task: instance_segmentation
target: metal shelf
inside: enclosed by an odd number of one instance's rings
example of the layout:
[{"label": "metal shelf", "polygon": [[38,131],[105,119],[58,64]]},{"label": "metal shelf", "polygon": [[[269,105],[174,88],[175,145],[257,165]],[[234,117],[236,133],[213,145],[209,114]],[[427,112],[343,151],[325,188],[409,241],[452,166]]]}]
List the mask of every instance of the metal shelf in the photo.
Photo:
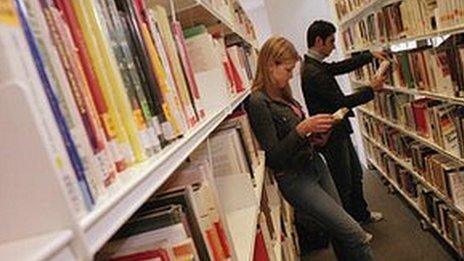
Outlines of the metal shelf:
[{"label": "metal shelf", "polygon": [[395,45],[403,44],[407,42],[424,40],[448,34],[458,34],[464,32],[464,24],[460,24],[446,28],[437,30],[426,34],[414,36],[407,37],[382,43],[374,44],[368,46],[357,48],[351,48],[345,51],[346,54],[350,54],[364,51],[369,50],[382,49],[389,48]]},{"label": "metal shelf", "polygon": [[373,160],[369,158],[367,160],[373,165],[382,176],[383,177],[394,187],[396,191],[400,193],[405,200],[416,210],[426,223],[430,225],[441,238],[455,251],[459,254],[460,252],[451,240],[445,237],[443,233],[437,225],[431,221],[427,214],[423,212],[417,204],[417,202],[410,198],[393,180],[389,178],[379,165]]},{"label": "metal shelf", "polygon": [[441,199],[450,207],[462,217],[464,217],[464,211],[455,206],[451,199],[447,196],[437,189],[420,175],[417,171],[415,171],[410,162],[407,162],[396,155],[387,148],[380,143],[376,141],[368,135],[362,132],[363,137],[364,137],[377,147],[387,154],[404,168],[410,172],[418,180],[425,186],[429,189],[433,191],[436,196]]},{"label": "metal shelf", "polygon": [[[220,31],[227,35],[232,34],[239,37],[249,45],[256,49],[258,48],[257,41],[242,33],[235,24],[227,19],[222,14],[209,4],[200,0],[174,0],[174,8],[176,17],[181,23],[183,27],[188,27],[203,24],[208,27],[211,26],[218,26]],[[170,0],[150,0],[149,3],[162,5],[167,10],[171,10]]]},{"label": "metal shelf", "polygon": [[169,177],[175,170],[201,142],[203,142],[214,129],[228,116],[235,106],[239,105],[250,93],[249,89],[239,95],[215,114],[206,119],[182,138],[148,160],[130,169],[125,173],[121,174],[125,180],[116,191],[107,198],[91,212],[80,221],[80,227],[84,235],[84,242],[91,255],[96,253],[101,247],[129,218]]},{"label": "metal shelf", "polygon": [[380,116],[363,108],[357,108],[357,110],[369,115],[378,120],[389,126],[399,130],[404,133],[416,139],[437,151],[443,154],[448,156],[453,159],[463,164],[464,164],[464,159],[447,151],[438,145],[434,142],[419,135],[411,131],[404,128],[404,127],[387,120]]},{"label": "metal shelf", "polygon": [[352,12],[341,19],[340,20],[339,24],[341,27],[345,27],[354,22],[358,21],[358,19],[375,10],[385,5],[396,2],[401,1],[399,0],[373,0],[372,2],[366,5],[359,9]]},{"label": "metal shelf", "polygon": [[[415,96],[422,96],[451,103],[452,104],[454,104],[464,106],[464,97],[456,97],[450,96],[443,94],[427,91],[421,91],[414,89],[409,89],[405,87],[398,87],[385,84],[384,89],[391,91],[396,92],[407,94]],[[350,78],[351,82],[357,85],[362,85],[366,84],[361,81],[355,80]]]}]

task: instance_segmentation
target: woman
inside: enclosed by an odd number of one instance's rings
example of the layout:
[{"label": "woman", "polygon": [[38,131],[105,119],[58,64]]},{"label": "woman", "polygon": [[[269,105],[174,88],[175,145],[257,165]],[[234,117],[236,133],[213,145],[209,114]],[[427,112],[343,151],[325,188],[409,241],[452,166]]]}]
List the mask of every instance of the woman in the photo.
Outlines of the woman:
[{"label": "woman", "polygon": [[329,114],[319,114],[306,119],[297,101],[293,99],[289,85],[289,81],[292,77],[292,72],[300,58],[293,45],[283,37],[274,37],[265,42],[260,52],[258,60],[257,74],[253,83],[253,91],[249,100],[248,109],[251,126],[260,144],[266,153],[266,163],[275,173],[275,177],[278,183],[279,189],[284,197],[297,211],[314,219],[324,227],[332,238],[333,247],[339,260],[373,260],[372,251],[368,243],[370,236],[361,228],[357,222],[346,213],[340,205],[340,200],[327,168],[322,158],[313,148],[325,141],[334,123],[333,117]]}]

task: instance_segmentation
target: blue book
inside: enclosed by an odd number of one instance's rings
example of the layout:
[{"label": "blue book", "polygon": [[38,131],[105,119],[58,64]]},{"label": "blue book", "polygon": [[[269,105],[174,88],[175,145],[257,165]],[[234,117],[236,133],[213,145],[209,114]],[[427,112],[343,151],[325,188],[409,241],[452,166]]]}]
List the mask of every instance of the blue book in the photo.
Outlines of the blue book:
[{"label": "blue book", "polygon": [[92,209],[95,203],[90,188],[86,179],[82,162],[74,142],[72,139],[62,112],[59,106],[58,100],[51,85],[51,82],[47,75],[44,63],[39,51],[38,45],[34,37],[26,17],[27,12],[23,3],[22,0],[15,0],[18,11],[19,18],[35,64],[50,106],[56,121],[62,138],[64,143],[73,168],[75,172],[79,186],[82,192],[85,203],[88,210]]}]

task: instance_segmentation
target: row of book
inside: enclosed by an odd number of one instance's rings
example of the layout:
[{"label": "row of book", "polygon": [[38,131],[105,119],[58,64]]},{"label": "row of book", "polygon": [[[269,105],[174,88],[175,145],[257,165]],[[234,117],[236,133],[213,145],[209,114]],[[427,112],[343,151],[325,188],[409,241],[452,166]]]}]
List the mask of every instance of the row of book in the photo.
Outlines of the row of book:
[{"label": "row of book", "polygon": [[346,17],[359,10],[360,10],[367,5],[377,0],[335,0],[334,3],[336,13],[339,20],[343,20]]},{"label": "row of book", "polygon": [[[278,190],[277,184],[272,175],[266,175],[264,182],[264,188],[261,201],[261,216],[258,224],[258,228],[255,240],[255,247],[253,260],[257,261],[260,260],[264,261],[281,260],[297,260],[299,255],[298,236],[294,224],[294,215],[293,208],[283,199]],[[258,246],[264,246],[260,250]]]},{"label": "row of book", "polygon": [[[463,76],[464,63],[463,34],[451,36],[437,48],[433,48],[425,47],[409,51],[393,53],[389,55],[394,67],[389,70],[387,82],[391,85],[396,87],[436,93],[451,97],[463,97],[464,75]],[[374,61],[370,64],[355,71],[352,76],[356,81],[364,81],[372,77],[378,67],[379,61]]]},{"label": "row of book", "polygon": [[372,160],[381,168],[381,171],[388,174],[388,179],[401,189],[409,198],[420,212],[427,220],[431,225],[435,227],[444,238],[446,238],[461,256],[464,252],[464,220],[462,216],[451,208],[441,199],[435,195],[433,191],[427,188],[414,178],[415,177],[386,154],[381,151],[369,141],[365,140],[365,144]]},{"label": "row of book", "polygon": [[422,98],[416,99],[412,96],[395,92],[385,91],[384,92],[376,94],[373,102],[371,106],[373,111],[378,115],[410,131],[411,131],[435,144],[456,157],[462,157],[464,150],[463,146],[464,144],[463,135],[464,131],[463,127],[463,107],[427,98]]},{"label": "row of book", "polygon": [[[257,155],[258,150],[244,110],[238,110],[222,123],[211,137],[196,149],[183,164],[166,182],[130,219],[97,254],[96,260],[232,260],[234,247],[230,229],[225,204],[221,199],[221,189],[216,181],[226,176],[237,175],[253,180],[254,166],[261,164]],[[254,217],[258,219],[256,233],[254,251],[254,260],[282,260],[277,258],[275,249],[277,244],[282,244],[282,238],[291,241],[291,234],[281,227],[284,211],[280,212],[282,198],[278,193],[277,185],[270,175],[265,175],[260,205],[260,214]],[[247,189],[240,187],[236,187],[237,193],[236,198],[237,202],[247,200],[238,191]],[[293,260],[284,258],[289,247],[283,246],[283,260]],[[227,186],[237,186],[232,184]]]},{"label": "row of book", "polygon": [[[11,3],[15,5],[15,14],[20,27],[3,26],[0,35],[6,40],[13,30],[27,46],[22,55],[34,62],[37,78],[41,84],[58,127],[76,180],[74,186],[80,190],[80,195],[73,193],[72,197],[77,216],[82,216],[104,198],[118,181],[119,174],[134,164],[146,160],[171,142],[184,135],[208,114],[213,113],[229,102],[231,96],[244,91],[252,77],[255,55],[238,45],[226,47],[224,37],[219,35],[214,37],[202,26],[183,30],[179,22],[170,18],[163,7],[150,0],[126,1],[102,0],[57,1],[17,0]],[[14,59],[15,54],[1,53],[6,60]],[[8,48],[16,43],[6,42],[4,46]]]},{"label": "row of book", "polygon": [[413,37],[428,34],[438,30],[460,25],[464,20],[464,1],[460,0],[446,1],[424,0],[403,0],[383,6],[376,11],[367,15],[355,23],[351,25],[342,32],[345,50],[365,48],[372,44],[379,44],[408,37]]},{"label": "row of book", "polygon": [[220,14],[224,18],[230,23],[234,25],[235,29],[243,35],[250,39],[255,40],[256,38],[256,33],[252,22],[247,15],[243,9],[240,5],[238,0],[201,0],[205,3]]},{"label": "row of book", "polygon": [[464,165],[445,155],[441,154],[428,146],[406,135],[391,127],[387,126],[381,122],[372,118],[362,117],[363,132],[379,143],[385,148],[412,167],[418,175],[420,175],[429,185],[433,187],[452,202],[459,210],[464,210]]}]

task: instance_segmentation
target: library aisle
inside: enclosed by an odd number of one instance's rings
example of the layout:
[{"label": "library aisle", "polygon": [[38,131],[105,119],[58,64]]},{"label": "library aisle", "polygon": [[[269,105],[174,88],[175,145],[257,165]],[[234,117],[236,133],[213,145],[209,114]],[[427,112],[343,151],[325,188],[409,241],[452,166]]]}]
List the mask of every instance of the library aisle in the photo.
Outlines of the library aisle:
[{"label": "library aisle", "polygon": [[[378,223],[365,226],[366,231],[374,235],[372,245],[376,260],[380,261],[385,260],[393,260],[397,261],[416,260],[430,261],[435,260],[445,261],[456,259],[446,249],[445,244],[440,244],[438,237],[436,238],[433,234],[421,229],[419,219],[414,215],[414,210],[410,208],[407,202],[403,202],[401,195],[393,194],[388,193],[388,188],[382,184],[380,178],[376,174],[374,170],[370,172],[366,172],[364,180],[365,184],[365,194],[371,209],[384,212],[385,220]],[[301,261],[321,261],[336,260],[332,250],[313,251],[310,255],[302,257]]]}]

